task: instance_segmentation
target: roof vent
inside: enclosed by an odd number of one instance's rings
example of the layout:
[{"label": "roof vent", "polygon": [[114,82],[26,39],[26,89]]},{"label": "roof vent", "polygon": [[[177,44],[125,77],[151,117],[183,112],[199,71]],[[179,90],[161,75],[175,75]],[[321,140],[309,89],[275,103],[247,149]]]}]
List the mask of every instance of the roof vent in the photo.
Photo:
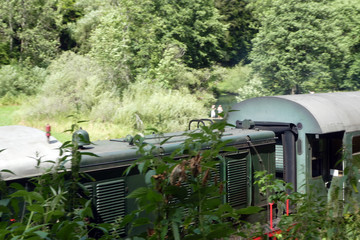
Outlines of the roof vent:
[{"label": "roof vent", "polygon": [[249,119],[246,119],[242,121],[242,128],[245,129],[252,129],[256,126],[255,125],[254,121],[253,121]]},{"label": "roof vent", "polygon": [[74,132],[72,136],[73,145],[74,144],[78,144],[76,145],[80,148],[82,148],[86,145],[90,145],[90,138],[88,132],[80,128],[80,129]]}]

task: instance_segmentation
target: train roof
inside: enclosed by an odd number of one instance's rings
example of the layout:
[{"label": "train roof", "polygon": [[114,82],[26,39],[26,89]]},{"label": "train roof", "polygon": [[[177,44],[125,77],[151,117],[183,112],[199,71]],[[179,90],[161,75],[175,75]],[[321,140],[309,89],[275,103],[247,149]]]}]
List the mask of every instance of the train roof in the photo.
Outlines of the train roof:
[{"label": "train roof", "polygon": [[[63,145],[53,137],[50,138],[50,143],[48,143],[45,132],[33,128],[22,126],[5,126],[0,128],[0,149],[4,149],[0,154],[0,170],[11,170],[14,174],[2,171],[1,176],[3,180],[12,180],[37,176],[47,171],[54,164],[48,161],[56,162],[60,157],[60,153],[59,148]],[[97,141],[79,150],[83,152],[96,154],[98,157],[87,155],[83,155],[80,165],[82,171],[89,171],[105,169],[130,165],[135,160],[139,158],[138,148],[134,145],[129,144],[129,138],[125,138]],[[223,135],[222,140],[229,140],[240,149],[264,144],[273,144],[275,137],[273,132],[269,131],[247,130],[231,128],[227,128]],[[150,135],[144,136],[144,141],[155,146],[161,151],[155,154],[170,154],[182,144],[187,137],[183,134],[186,132],[178,132],[159,135]],[[36,167],[39,159],[41,163],[40,167]],[[166,138],[170,139],[165,143],[161,144]],[[65,167],[70,168],[69,162]]]},{"label": "train roof", "polygon": [[[130,145],[126,138],[120,138],[122,139],[117,139],[98,141],[81,151],[97,154],[96,155],[100,157],[84,156],[82,159],[80,166],[83,171],[87,171],[112,168],[130,164],[139,157],[138,149],[135,145]],[[227,128],[223,134],[222,139],[223,141],[230,140],[232,144],[239,148],[249,148],[250,144],[253,146],[257,146],[259,144],[270,144],[275,143],[275,136],[273,132],[269,131],[247,130],[231,128]],[[169,154],[180,147],[180,146],[184,141],[188,137],[183,134],[186,132],[177,132],[175,133],[168,133],[160,135],[150,135],[144,136],[144,142],[156,147],[160,151],[154,154]],[[166,138],[170,139],[165,143],[161,144]]]},{"label": "train roof", "polygon": [[[16,125],[10,126],[1,126],[0,129],[0,153],[0,170],[11,170],[14,174],[3,172],[1,174],[2,179],[7,180],[30,177],[38,175],[53,165],[46,161],[56,161],[59,157],[59,148],[62,144],[53,137],[50,137],[50,142],[48,143],[45,132],[34,128]],[[41,163],[37,169],[38,159]]]},{"label": "train roof", "polygon": [[250,119],[254,121],[293,123],[308,133],[320,134],[340,131],[344,131],[348,132],[355,131],[360,129],[360,92],[342,92],[326,93],[308,94],[290,95],[263,97],[259,97],[246,100],[236,104],[232,108],[233,112],[229,113],[228,123],[234,124],[238,120]]}]

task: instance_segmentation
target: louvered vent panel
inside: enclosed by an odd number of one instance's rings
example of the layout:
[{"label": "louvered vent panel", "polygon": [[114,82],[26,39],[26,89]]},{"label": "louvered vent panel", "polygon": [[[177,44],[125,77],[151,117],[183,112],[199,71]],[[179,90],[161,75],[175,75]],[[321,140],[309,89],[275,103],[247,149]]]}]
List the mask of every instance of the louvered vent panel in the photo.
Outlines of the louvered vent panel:
[{"label": "louvered vent panel", "polygon": [[284,166],[283,165],[283,146],[281,145],[275,145],[275,151],[276,171],[283,171]]},{"label": "louvered vent panel", "polygon": [[227,188],[228,202],[232,207],[242,206],[247,204],[247,190],[248,186],[247,181],[247,164],[246,159],[239,159],[237,160],[229,160],[227,166]]},{"label": "louvered vent panel", "polygon": [[87,194],[89,195],[87,195],[89,199],[93,197],[93,186],[90,184],[84,184],[84,186],[88,192]]},{"label": "louvered vent panel", "polygon": [[118,180],[109,182],[102,183],[96,184],[96,205],[97,211],[102,221],[108,223],[114,223],[117,218],[125,216],[125,184],[124,180]]}]

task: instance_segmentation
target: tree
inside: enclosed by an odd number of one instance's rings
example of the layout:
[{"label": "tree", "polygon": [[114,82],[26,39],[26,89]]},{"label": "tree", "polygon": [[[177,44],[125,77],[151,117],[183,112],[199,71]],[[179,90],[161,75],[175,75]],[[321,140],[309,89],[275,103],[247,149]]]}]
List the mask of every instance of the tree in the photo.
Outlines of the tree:
[{"label": "tree", "polygon": [[82,8],[80,6],[76,5],[77,0],[61,0],[57,3],[59,8],[62,16],[62,24],[65,26],[61,29],[60,38],[60,48],[65,51],[77,47],[77,44],[73,37],[71,36],[71,32],[69,26],[82,16],[83,14]]},{"label": "tree", "polygon": [[259,32],[253,41],[254,46],[251,53],[252,65],[255,72],[263,79],[265,87],[275,94],[300,93],[310,91],[329,91],[357,89],[358,70],[357,69],[359,57],[353,54],[359,44],[358,34],[359,30],[358,26],[360,22],[359,9],[355,1],[349,1],[345,3],[338,1],[311,0],[301,1],[292,0],[288,1],[278,0],[272,2],[264,1],[267,8],[258,7],[257,15],[261,24]]},{"label": "tree", "polygon": [[248,55],[251,49],[251,41],[257,32],[254,23],[256,20],[252,14],[251,10],[248,6],[248,1],[244,0],[230,0],[226,1],[220,0],[215,0],[216,6],[220,13],[222,17],[222,23],[229,25],[228,29],[225,36],[224,47],[223,45],[224,53],[224,59],[221,60],[222,64],[227,65],[233,66],[244,60],[247,64],[248,60]]},{"label": "tree", "polygon": [[51,58],[55,57],[58,51],[59,41],[59,32],[61,25],[61,16],[59,13],[55,0],[42,1],[38,0],[2,0],[0,6],[0,11],[3,17],[0,26],[0,31],[7,40],[10,53],[7,55],[14,56],[18,56],[18,60],[21,62],[29,61],[32,65],[46,65]]},{"label": "tree", "polygon": [[214,0],[204,0],[200,1],[184,0],[171,2],[166,0],[158,0],[157,5],[153,14],[159,14],[161,19],[161,24],[158,25],[156,30],[158,39],[161,39],[164,44],[176,43],[185,49],[184,60],[188,67],[197,68],[208,67],[215,61],[220,61],[223,57],[224,54],[220,46],[224,42],[227,25],[220,21],[221,17],[218,10],[215,6]]},{"label": "tree", "polygon": [[[226,28],[219,20],[220,16],[212,0],[193,1],[185,0],[171,2],[166,0],[148,1],[122,1],[110,8],[104,10],[100,22],[92,32],[89,42],[91,47],[90,54],[105,64],[113,67],[125,83],[133,80],[138,76],[144,78],[155,79],[162,70],[156,68],[164,66],[164,57],[170,66],[184,63],[187,67],[196,68],[208,67],[215,61],[219,61],[222,57],[220,43],[223,39]],[[169,63],[169,59],[174,62]]]}]

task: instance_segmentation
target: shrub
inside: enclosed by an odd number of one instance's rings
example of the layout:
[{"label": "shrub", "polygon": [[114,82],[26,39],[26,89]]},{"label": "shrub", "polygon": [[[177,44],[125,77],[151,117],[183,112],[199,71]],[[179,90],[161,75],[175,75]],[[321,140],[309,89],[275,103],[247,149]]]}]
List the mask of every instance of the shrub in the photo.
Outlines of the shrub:
[{"label": "shrub", "polygon": [[241,63],[240,63],[232,68],[218,68],[218,72],[222,75],[222,81],[217,84],[218,89],[223,92],[237,93],[237,89],[246,85],[248,82],[250,78],[251,69],[248,65],[244,65]]},{"label": "shrub", "polygon": [[270,93],[264,88],[261,80],[258,76],[254,75],[252,79],[249,80],[248,84],[245,85],[239,88],[238,89],[238,96],[236,97],[237,101],[242,101],[247,99],[256,97],[269,95]]},{"label": "shrub", "polygon": [[88,58],[71,52],[68,52],[63,54],[60,58],[52,62],[48,69],[49,74],[48,74],[41,92],[34,102],[27,106],[24,112],[27,117],[35,118],[70,115],[76,112],[78,113],[85,114],[89,113],[94,106],[103,98],[103,95],[106,95],[113,90],[106,81],[101,68],[95,62]]},{"label": "shrub", "polygon": [[0,69],[0,97],[7,95],[7,98],[14,97],[21,95],[32,95],[36,94],[43,83],[45,79],[46,75],[45,69],[37,67],[29,68],[19,65],[3,65]]},{"label": "shrub", "polygon": [[143,82],[139,82],[132,84],[124,91],[121,104],[117,110],[114,118],[114,122],[132,126],[138,130],[143,130],[149,127],[154,127],[163,132],[181,130],[185,130],[190,119],[207,117],[207,111],[204,106],[204,102],[200,101],[194,96],[185,90],[169,90],[157,85]]},{"label": "shrub", "polygon": [[[209,126],[202,126],[197,132],[187,132],[182,136],[187,139],[170,155],[159,155],[155,156],[152,154],[159,151],[158,147],[145,142],[144,137],[136,136],[134,141],[137,146],[142,157],[129,167],[127,171],[135,167],[142,173],[149,184],[145,187],[137,188],[126,197],[136,199],[138,209],[125,217],[124,222],[130,223],[130,231],[134,228],[141,226],[146,226],[143,232],[138,235],[133,239],[173,239],[177,240],[184,239],[225,239],[238,236],[247,237],[238,227],[248,224],[244,221],[240,220],[241,214],[255,214],[262,208],[252,206],[244,209],[234,209],[227,203],[222,202],[221,197],[225,194],[223,190],[224,182],[219,181],[215,175],[216,167],[219,162],[219,153],[229,147],[220,139],[226,125],[225,120]],[[210,146],[205,150],[203,149],[204,145]],[[182,160],[177,160],[180,155]]]}]

